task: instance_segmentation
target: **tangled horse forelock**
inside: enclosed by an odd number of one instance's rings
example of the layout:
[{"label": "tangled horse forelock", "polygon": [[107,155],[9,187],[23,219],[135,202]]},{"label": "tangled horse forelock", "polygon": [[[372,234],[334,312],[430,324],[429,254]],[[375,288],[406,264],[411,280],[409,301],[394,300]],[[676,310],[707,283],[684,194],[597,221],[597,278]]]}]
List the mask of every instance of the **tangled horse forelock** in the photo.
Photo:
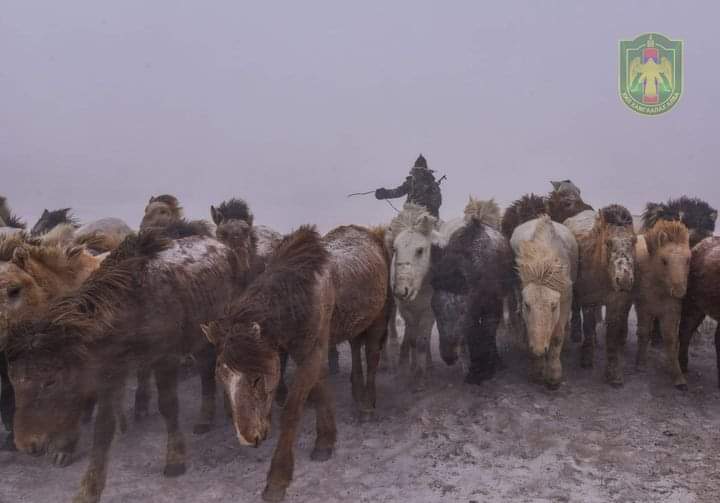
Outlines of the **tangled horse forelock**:
[{"label": "tangled horse forelock", "polygon": [[689,246],[689,233],[687,228],[681,221],[658,220],[651,229],[644,234],[645,241],[650,254],[653,254],[663,246],[667,244],[676,244]]},{"label": "tangled horse forelock", "polygon": [[556,252],[551,245],[551,240],[555,233],[553,224],[548,215],[539,219],[532,241],[521,242],[516,260],[518,273],[523,285],[533,283],[550,288],[561,293],[568,291],[572,285],[569,270],[560,260]]},{"label": "tangled horse forelock", "polygon": [[560,293],[566,292],[571,288],[572,284],[568,270],[547,247],[539,243],[527,242],[530,246],[521,246],[521,251],[516,258],[518,274],[523,285],[535,284],[547,287]]},{"label": "tangled horse forelock", "polygon": [[606,224],[625,227],[633,227],[633,219],[631,213],[624,206],[614,204],[605,207],[600,210],[600,215]]},{"label": "tangled horse forelock", "polygon": [[412,203],[407,203],[403,206],[403,210],[392,220],[386,235],[386,240],[390,240],[394,241],[401,232],[406,231],[417,231],[425,233],[426,230],[424,218],[428,217],[436,223],[438,221],[423,206]]},{"label": "tangled horse forelock", "polygon": [[471,196],[464,210],[464,217],[466,224],[473,220],[476,220],[483,224],[488,225],[496,229],[500,229],[501,217],[501,211],[494,199],[486,200],[482,200],[476,199]]}]

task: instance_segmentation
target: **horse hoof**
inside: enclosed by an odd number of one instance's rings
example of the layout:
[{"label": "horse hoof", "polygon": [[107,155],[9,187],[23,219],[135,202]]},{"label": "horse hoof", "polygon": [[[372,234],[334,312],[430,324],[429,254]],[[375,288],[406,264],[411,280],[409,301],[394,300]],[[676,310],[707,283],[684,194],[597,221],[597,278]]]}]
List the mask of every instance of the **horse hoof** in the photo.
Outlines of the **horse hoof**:
[{"label": "horse hoof", "polygon": [[263,491],[262,498],[265,502],[276,503],[281,501],[285,498],[286,490],[285,488],[273,488],[270,486],[266,486],[265,490]]},{"label": "horse hoof", "polygon": [[67,453],[60,453],[62,452],[53,454],[52,460],[53,464],[58,467],[65,467],[71,464],[72,458],[71,454]]},{"label": "horse hoof", "polygon": [[208,433],[211,429],[211,424],[207,423],[199,423],[193,426],[193,434],[198,435],[202,435]]},{"label": "horse hoof", "polygon": [[555,391],[559,389],[560,387],[560,382],[546,382],[545,384],[548,390]]},{"label": "horse hoof", "polygon": [[15,452],[17,451],[17,449],[14,442],[14,437],[12,433],[10,433],[6,438],[4,442],[0,446],[0,451],[4,451]]},{"label": "horse hoof", "polygon": [[186,470],[185,463],[176,463],[174,464],[167,464],[164,470],[162,474],[166,477],[176,477],[184,474]]},{"label": "horse hoof", "polygon": [[677,390],[685,392],[688,391],[688,385],[683,383],[679,384],[676,384],[675,387]]},{"label": "horse hoof", "polygon": [[331,458],[333,452],[333,448],[315,448],[312,452],[310,457],[312,461],[321,462],[325,462]]}]

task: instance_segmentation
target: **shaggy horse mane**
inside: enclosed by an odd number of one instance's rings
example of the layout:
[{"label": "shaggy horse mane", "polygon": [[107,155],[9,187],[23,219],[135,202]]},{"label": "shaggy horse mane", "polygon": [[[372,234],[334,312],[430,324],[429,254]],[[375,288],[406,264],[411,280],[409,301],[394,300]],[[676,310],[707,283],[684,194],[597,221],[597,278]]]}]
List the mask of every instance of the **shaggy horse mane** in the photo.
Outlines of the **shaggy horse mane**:
[{"label": "shaggy horse mane", "polygon": [[473,220],[476,220],[483,224],[488,225],[496,229],[500,229],[501,211],[494,199],[486,200],[475,199],[471,195],[467,204],[464,210],[464,217],[465,223],[469,223]]},{"label": "shaggy horse mane", "polygon": [[11,212],[7,204],[7,200],[4,196],[0,196],[0,227],[4,226],[17,229],[25,229],[26,227],[25,223],[23,222]]},{"label": "shaggy horse mane", "polygon": [[519,252],[516,257],[517,270],[522,284],[527,285],[533,283],[544,286],[561,293],[566,292],[572,285],[568,268],[559,260],[556,251],[543,239],[535,239],[520,243]]},{"label": "shaggy horse mane", "polygon": [[627,227],[633,227],[633,218],[628,209],[618,204],[614,204],[605,207],[600,210],[599,213],[605,223],[611,225]]},{"label": "shaggy horse mane", "polygon": [[31,235],[37,235],[41,233],[35,230],[35,227],[42,222],[44,228],[49,230],[45,232],[49,232],[56,227],[63,224],[66,224],[75,228],[79,227],[78,219],[73,214],[71,208],[63,208],[55,210],[49,211],[46,209],[31,231]]},{"label": "shaggy horse mane", "polygon": [[590,234],[584,239],[578,239],[578,246],[585,250],[580,256],[591,256],[596,268],[604,267],[608,260],[608,250],[605,244],[610,234],[611,227],[622,228],[626,230],[634,235],[632,216],[627,208],[620,205],[613,204],[599,210],[595,223]]},{"label": "shaggy horse mane", "polygon": [[239,198],[233,198],[223,202],[217,207],[211,206],[211,211],[214,223],[219,226],[224,220],[242,220],[246,221],[252,227],[254,218],[252,213],[249,208],[248,204],[243,200]]},{"label": "shaggy horse mane", "polygon": [[391,222],[387,236],[394,240],[402,231],[416,231],[426,235],[430,233],[437,225],[437,219],[430,214],[427,209],[423,206],[412,203],[405,203],[402,210]]},{"label": "shaggy horse mane", "polygon": [[[218,322],[234,327],[223,344],[222,359],[232,369],[239,372],[270,373],[271,357],[277,355],[277,342],[271,327],[280,321],[289,322],[302,330],[316,307],[312,300],[317,283],[317,278],[324,270],[329,262],[329,253],[325,247],[321,236],[313,226],[304,226],[284,237],[275,249],[264,272],[252,282],[241,297],[228,308],[226,317]],[[264,331],[259,336],[251,331],[234,328],[246,326],[252,323],[258,323]]]},{"label": "shaggy horse mane", "polygon": [[213,234],[211,229],[209,223],[203,220],[193,220],[191,221],[181,218],[161,227],[154,229],[154,232],[167,238],[173,240],[196,236],[205,237],[212,237]]},{"label": "shaggy horse mane", "polygon": [[18,217],[11,213],[5,216],[7,217],[1,219],[7,227],[18,229],[22,229],[22,230],[26,229],[26,224]]},{"label": "shaggy horse mane", "polygon": [[509,206],[502,217],[501,226],[501,231],[504,236],[509,239],[516,228],[520,225],[548,213],[546,199],[533,193],[524,195]]},{"label": "shaggy horse mane", "polygon": [[658,220],[651,229],[644,234],[644,237],[649,255],[653,254],[662,247],[667,244],[676,244],[689,246],[689,233],[687,227],[682,223],[678,221]]},{"label": "shaggy horse mane", "polygon": [[5,235],[0,235],[0,262],[8,262],[12,260],[15,250],[20,247],[28,244],[39,245],[38,241],[29,237],[26,233],[22,232],[20,233]]},{"label": "shaggy horse mane", "polygon": [[714,229],[717,216],[717,210],[701,199],[684,196],[677,199],[671,199],[664,203],[647,203],[646,208],[642,215],[643,225],[643,230],[650,230],[658,220],[677,220],[681,221],[689,228],[694,228],[712,233]]},{"label": "shaggy horse mane", "polygon": [[138,235],[132,234],[125,239],[118,249],[112,252],[77,291],[61,297],[50,304],[41,319],[11,325],[8,335],[8,350],[10,354],[41,350],[63,354],[84,354],[86,345],[99,339],[104,331],[111,328],[118,314],[133,295],[135,288],[139,286],[140,276],[149,260],[170,246],[169,240],[152,231],[144,231]]},{"label": "shaggy horse mane", "polygon": [[178,212],[182,210],[182,207],[180,206],[178,198],[172,195],[168,194],[162,194],[157,196],[152,196],[149,201],[149,203],[154,203],[156,202],[165,204],[169,206],[174,210],[178,211]]}]

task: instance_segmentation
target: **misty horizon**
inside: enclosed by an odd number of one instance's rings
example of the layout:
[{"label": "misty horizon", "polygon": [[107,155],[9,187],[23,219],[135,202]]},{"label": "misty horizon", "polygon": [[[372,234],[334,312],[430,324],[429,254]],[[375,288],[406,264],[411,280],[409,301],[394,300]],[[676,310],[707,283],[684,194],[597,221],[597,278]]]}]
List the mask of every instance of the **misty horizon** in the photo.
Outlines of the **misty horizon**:
[{"label": "misty horizon", "polygon": [[[121,217],[136,229],[149,196],[168,192],[179,197],[188,218],[210,218],[209,206],[235,196],[248,200],[257,222],[285,232],[304,223],[314,223],[324,230],[343,223],[374,224],[388,223],[396,211],[371,195],[347,199],[346,194],[400,185],[420,152],[438,176],[445,175],[441,218],[459,217],[469,195],[483,199],[494,197],[503,208],[526,192],[548,193],[551,180],[570,178],[582,189],[583,199],[597,208],[616,202],[638,215],[646,203],[686,195],[699,197],[720,208],[720,189],[713,184],[718,162],[716,134],[709,126],[720,111],[714,61],[720,47],[714,24],[720,15],[718,3],[698,2],[683,10],[668,2],[585,3],[513,1],[500,4],[411,2],[341,5],[331,2],[276,5],[224,1],[206,5],[169,2],[102,4],[85,0],[68,5],[43,5],[14,1],[5,2],[0,25],[0,107],[4,121],[0,138],[1,192],[17,214],[31,226],[44,209],[71,207],[82,222],[109,216]],[[684,41],[684,92],[675,109],[659,117],[645,117],[628,110],[618,96],[618,42],[651,31]],[[404,199],[391,201],[399,209]]]}]

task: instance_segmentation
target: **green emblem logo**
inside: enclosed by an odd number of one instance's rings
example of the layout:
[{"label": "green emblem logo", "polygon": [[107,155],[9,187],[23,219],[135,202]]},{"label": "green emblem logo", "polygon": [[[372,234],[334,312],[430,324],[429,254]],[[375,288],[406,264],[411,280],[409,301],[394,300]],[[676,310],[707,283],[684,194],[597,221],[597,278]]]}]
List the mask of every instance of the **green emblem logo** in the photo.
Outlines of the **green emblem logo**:
[{"label": "green emblem logo", "polygon": [[622,100],[629,108],[643,115],[659,115],[673,108],[681,96],[683,82],[682,51],[682,40],[673,41],[655,32],[638,36],[634,40],[620,41],[619,93]]}]

